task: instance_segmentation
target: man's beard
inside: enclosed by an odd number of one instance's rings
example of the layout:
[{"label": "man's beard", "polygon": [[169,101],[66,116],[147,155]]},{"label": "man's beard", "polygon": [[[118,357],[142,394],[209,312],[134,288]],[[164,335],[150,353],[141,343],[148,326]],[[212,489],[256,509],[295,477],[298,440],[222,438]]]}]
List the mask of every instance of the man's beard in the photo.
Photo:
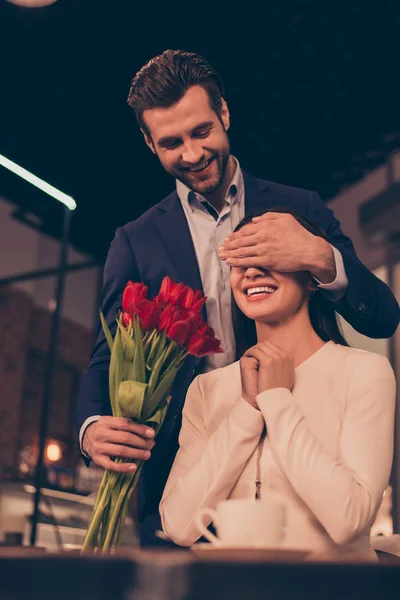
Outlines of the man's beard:
[{"label": "man's beard", "polygon": [[216,173],[202,181],[201,180],[197,181],[195,176],[191,176],[187,170],[181,169],[174,169],[168,172],[188,187],[193,191],[202,195],[207,195],[217,190],[223,182],[230,156],[230,148],[227,144],[218,154],[214,154],[213,159],[214,165],[211,165],[214,170],[217,165]]}]

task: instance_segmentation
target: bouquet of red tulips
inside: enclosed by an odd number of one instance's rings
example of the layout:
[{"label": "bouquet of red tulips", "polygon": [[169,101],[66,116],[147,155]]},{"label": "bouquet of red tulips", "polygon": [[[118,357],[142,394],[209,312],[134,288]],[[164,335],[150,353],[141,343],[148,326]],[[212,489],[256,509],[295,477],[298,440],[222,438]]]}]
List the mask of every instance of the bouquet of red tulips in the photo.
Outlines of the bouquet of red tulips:
[{"label": "bouquet of red tulips", "polygon": [[[158,296],[151,300],[147,298],[147,287],[142,283],[128,282],[123,293],[122,310],[118,317],[114,340],[102,314],[101,319],[105,336],[111,351],[109,374],[109,392],[113,416],[122,416],[150,426],[158,433],[164,420],[170,399],[170,393],[176,374],[189,354],[200,357],[209,354],[223,351],[213,331],[204,320],[201,313],[206,300],[201,291],[195,290],[181,283],[176,284],[165,276],[160,289]],[[130,474],[105,471],[96,499],[82,551],[92,551],[96,549],[105,553],[118,546],[128,507],[129,499],[138,481],[145,460],[136,460],[137,470]],[[129,462],[123,458],[115,458],[115,462]]]}]

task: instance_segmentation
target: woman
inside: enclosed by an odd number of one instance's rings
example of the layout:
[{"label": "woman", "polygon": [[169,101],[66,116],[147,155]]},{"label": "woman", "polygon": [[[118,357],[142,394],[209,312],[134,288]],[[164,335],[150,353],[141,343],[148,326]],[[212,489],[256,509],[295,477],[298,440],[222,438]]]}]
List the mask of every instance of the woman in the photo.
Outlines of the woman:
[{"label": "woman", "polygon": [[[269,272],[262,269],[232,267],[231,284],[236,307],[235,326],[247,348],[240,360],[226,367],[198,376],[189,388],[184,409],[179,449],[163,494],[160,509],[164,532],[179,545],[190,546],[201,536],[193,523],[195,516],[202,507],[214,508],[219,501],[231,498],[274,498],[285,502],[288,510],[288,524],[284,547],[320,551],[346,546],[365,559],[376,559],[369,540],[369,532],[388,482],[392,463],[395,396],[394,374],[388,360],[380,355],[348,347],[338,327],[333,306],[316,288],[315,282],[308,272],[287,273]],[[291,213],[303,226],[316,235],[324,236],[301,218]],[[246,217],[237,230],[251,219]]]}]

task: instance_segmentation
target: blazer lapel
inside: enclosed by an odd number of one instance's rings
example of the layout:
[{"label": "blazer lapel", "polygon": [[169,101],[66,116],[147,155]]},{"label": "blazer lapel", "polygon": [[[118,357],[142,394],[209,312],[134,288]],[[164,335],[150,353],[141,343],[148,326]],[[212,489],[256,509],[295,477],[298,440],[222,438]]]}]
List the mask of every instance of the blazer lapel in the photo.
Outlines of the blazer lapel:
[{"label": "blazer lapel", "polygon": [[245,191],[245,215],[251,214],[264,211],[273,205],[273,197],[267,181],[261,180],[253,177],[244,172],[243,172]]},{"label": "blazer lapel", "polygon": [[159,233],[163,240],[167,251],[174,266],[180,281],[193,288],[203,291],[199,268],[189,228],[183,208],[176,192],[173,193],[160,203],[158,216],[156,218],[156,223]]}]

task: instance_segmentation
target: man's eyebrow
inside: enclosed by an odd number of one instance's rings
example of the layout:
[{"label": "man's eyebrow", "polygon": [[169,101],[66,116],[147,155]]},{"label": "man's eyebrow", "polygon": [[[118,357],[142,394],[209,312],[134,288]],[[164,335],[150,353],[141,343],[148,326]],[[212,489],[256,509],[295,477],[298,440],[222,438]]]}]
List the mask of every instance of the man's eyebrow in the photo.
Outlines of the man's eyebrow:
[{"label": "man's eyebrow", "polygon": [[[179,136],[166,136],[162,138],[158,141],[158,145],[163,145],[179,140]],[[211,121],[206,121],[197,125],[192,129],[191,134],[192,134],[198,130],[204,128],[213,126],[215,124]]]}]

